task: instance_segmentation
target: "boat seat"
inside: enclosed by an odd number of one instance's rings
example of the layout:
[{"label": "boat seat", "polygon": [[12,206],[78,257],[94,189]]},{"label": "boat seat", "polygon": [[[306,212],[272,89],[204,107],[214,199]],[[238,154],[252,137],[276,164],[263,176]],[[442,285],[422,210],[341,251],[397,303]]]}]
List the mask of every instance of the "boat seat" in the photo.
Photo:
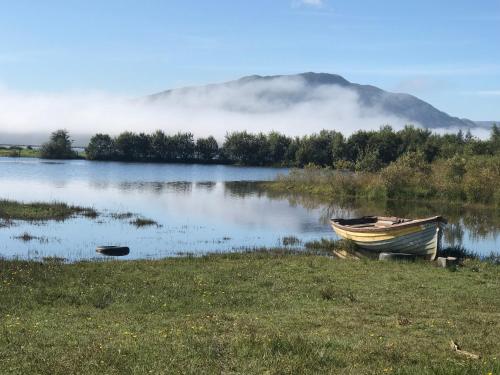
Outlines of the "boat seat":
[{"label": "boat seat", "polygon": [[375,223],[375,227],[389,227],[397,223],[393,221],[378,221]]}]

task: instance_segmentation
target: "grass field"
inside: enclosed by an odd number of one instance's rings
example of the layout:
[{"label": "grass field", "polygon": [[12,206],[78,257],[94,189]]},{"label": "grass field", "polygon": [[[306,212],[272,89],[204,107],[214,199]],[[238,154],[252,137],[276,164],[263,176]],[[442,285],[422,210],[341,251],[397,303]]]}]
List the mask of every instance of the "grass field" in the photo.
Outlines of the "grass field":
[{"label": "grass field", "polygon": [[[19,149],[1,148],[0,146],[0,157],[24,157],[39,158],[41,157],[41,153],[39,149],[29,149],[25,148]],[[79,151],[78,154],[78,158],[81,159],[85,159],[87,154],[83,151]]]},{"label": "grass field", "polygon": [[40,154],[39,150],[23,148],[23,149],[0,148],[0,156],[7,157],[38,157],[41,155]]},{"label": "grass field", "polygon": [[[168,374],[172,373],[309,374],[323,373],[376,374],[500,374],[500,267],[486,262],[468,261],[457,270],[438,269],[429,263],[391,263],[363,260],[337,260],[324,256],[291,254],[284,251],[260,251],[251,253],[178,258],[152,261],[117,261],[67,264],[48,259],[44,263],[0,260],[0,374]],[[469,359],[450,349],[450,340],[455,340],[463,349],[481,355],[480,360]]]}]

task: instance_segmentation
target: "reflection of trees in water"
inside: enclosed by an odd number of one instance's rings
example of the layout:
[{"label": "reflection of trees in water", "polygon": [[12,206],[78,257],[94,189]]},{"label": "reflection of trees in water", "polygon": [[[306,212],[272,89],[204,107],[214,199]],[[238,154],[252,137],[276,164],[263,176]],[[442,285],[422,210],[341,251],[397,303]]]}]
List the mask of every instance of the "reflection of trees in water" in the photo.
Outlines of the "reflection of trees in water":
[{"label": "reflection of trees in water", "polygon": [[130,192],[139,191],[158,193],[158,194],[171,191],[171,192],[182,193],[186,194],[191,192],[193,184],[192,182],[121,182],[113,186],[118,186],[118,189],[124,192]]},{"label": "reflection of trees in water", "polygon": [[451,246],[455,246],[462,245],[463,241],[464,232],[463,227],[463,225],[458,223],[449,223],[446,228],[444,232],[444,238],[447,243]]},{"label": "reflection of trees in water", "polygon": [[268,193],[264,190],[261,184],[256,182],[240,181],[234,181],[232,182],[224,182],[224,194],[232,197],[243,198],[251,196],[255,196],[260,197],[262,196],[267,197]]},{"label": "reflection of trees in water", "polygon": [[287,200],[291,206],[299,205],[307,209],[319,209],[321,213],[320,220],[322,224],[328,224],[331,217],[352,217],[369,215],[392,216],[418,218],[440,215],[445,217],[449,224],[446,228],[444,233],[446,241],[451,244],[461,244],[466,230],[468,232],[472,240],[482,239],[500,231],[500,210],[492,208],[466,207],[459,205],[453,205],[440,202],[420,202],[394,201],[390,200],[378,202],[345,198],[338,198],[330,202],[312,195],[277,192],[265,189],[262,183],[248,182],[226,182],[224,185],[225,193],[242,198],[248,196],[265,197],[271,199]]},{"label": "reflection of trees in water", "polygon": [[209,191],[211,191],[215,188],[216,184],[216,182],[208,181],[199,181],[201,182],[196,182],[195,185],[197,189],[201,189]]}]

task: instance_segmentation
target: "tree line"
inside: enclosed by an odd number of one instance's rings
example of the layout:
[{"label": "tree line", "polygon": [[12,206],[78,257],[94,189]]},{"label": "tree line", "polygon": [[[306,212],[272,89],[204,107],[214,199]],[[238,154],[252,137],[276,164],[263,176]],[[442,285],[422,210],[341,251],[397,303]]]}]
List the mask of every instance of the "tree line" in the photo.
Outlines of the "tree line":
[{"label": "tree line", "polygon": [[[347,137],[338,131],[326,130],[301,137],[290,137],[277,132],[263,133],[252,133],[241,131],[228,133],[220,146],[213,136],[195,139],[191,132],[167,134],[160,130],[151,134],[124,132],[115,137],[105,134],[96,134],[90,139],[85,155],[88,160],[136,161],[147,162],[188,162],[221,163],[258,166],[290,166],[301,167],[311,164],[341,169],[364,171],[378,171],[408,152],[419,152],[428,163],[438,159],[447,159],[457,155],[494,155],[500,153],[500,128],[496,125],[492,126],[490,138],[483,141],[471,135],[470,131],[444,134],[437,134],[428,130],[409,125],[398,131],[389,126],[384,126],[375,131],[360,130]],[[75,156],[71,151],[71,144],[68,133],[61,130],[52,134],[51,140],[42,147],[43,157]]]}]

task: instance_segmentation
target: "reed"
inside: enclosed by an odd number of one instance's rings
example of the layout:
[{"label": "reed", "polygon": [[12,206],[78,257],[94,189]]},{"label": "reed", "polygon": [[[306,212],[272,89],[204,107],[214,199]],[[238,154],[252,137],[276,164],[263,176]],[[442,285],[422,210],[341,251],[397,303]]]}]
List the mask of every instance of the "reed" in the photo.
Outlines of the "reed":
[{"label": "reed", "polygon": [[406,154],[377,173],[342,171],[312,166],[302,169],[294,169],[287,175],[281,175],[274,181],[262,185],[267,191],[301,193],[321,196],[329,199],[336,198],[350,198],[380,201],[391,199],[418,200],[438,200],[443,201],[486,205],[494,207],[500,207],[500,156],[478,156],[465,159],[460,157],[444,160],[439,160],[430,164],[417,155],[413,154]]}]

